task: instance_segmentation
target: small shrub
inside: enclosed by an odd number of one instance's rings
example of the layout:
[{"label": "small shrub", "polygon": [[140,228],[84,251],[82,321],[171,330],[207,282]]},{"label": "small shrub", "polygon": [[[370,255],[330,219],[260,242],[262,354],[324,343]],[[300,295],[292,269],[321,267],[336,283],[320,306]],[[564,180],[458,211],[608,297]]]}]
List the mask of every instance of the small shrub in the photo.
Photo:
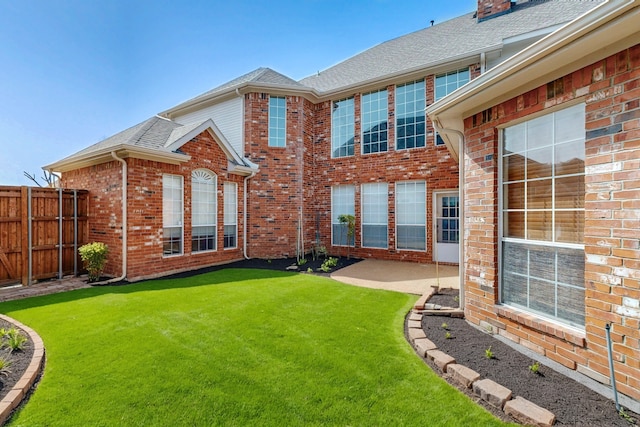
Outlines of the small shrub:
[{"label": "small shrub", "polygon": [[528,367],[531,372],[535,374],[539,374],[540,364],[537,360],[533,364]]},{"label": "small shrub", "polygon": [[108,248],[104,243],[98,242],[94,242],[83,245],[79,249],[79,253],[84,264],[88,272],[89,282],[95,282],[99,280],[107,260]]},{"label": "small shrub", "polygon": [[306,264],[307,263],[307,259],[306,258],[302,258],[298,261],[298,265],[301,266]]},{"label": "small shrub", "polygon": [[0,375],[2,376],[6,376],[11,372],[9,368],[11,367],[12,363],[11,361],[4,357],[0,357]]},{"label": "small shrub", "polygon": [[451,339],[453,338],[450,332],[448,330],[445,334],[445,339]]},{"label": "small shrub", "polygon": [[491,345],[489,348],[485,350],[485,357],[488,359],[493,359],[495,356],[491,349]]},{"label": "small shrub", "polygon": [[338,260],[339,259],[332,257],[327,258],[322,264],[320,268],[323,272],[327,273],[331,271],[332,268],[337,266]]},{"label": "small shrub", "polygon": [[7,339],[3,346],[9,348],[11,352],[22,350],[27,341],[27,337],[20,332],[15,328],[11,328],[6,335]]},{"label": "small shrub", "polygon": [[307,273],[313,273],[313,269],[310,267],[307,268]]},{"label": "small shrub", "polygon": [[442,328],[446,330],[448,330],[449,326],[446,322],[443,322],[441,325]]}]

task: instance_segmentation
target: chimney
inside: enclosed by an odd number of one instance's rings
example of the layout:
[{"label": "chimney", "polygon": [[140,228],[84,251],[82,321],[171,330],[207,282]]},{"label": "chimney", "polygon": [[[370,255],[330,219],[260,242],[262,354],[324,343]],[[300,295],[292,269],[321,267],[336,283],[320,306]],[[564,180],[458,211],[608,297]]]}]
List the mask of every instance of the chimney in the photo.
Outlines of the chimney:
[{"label": "chimney", "polygon": [[512,4],[510,0],[478,0],[477,21],[479,22],[511,12]]}]

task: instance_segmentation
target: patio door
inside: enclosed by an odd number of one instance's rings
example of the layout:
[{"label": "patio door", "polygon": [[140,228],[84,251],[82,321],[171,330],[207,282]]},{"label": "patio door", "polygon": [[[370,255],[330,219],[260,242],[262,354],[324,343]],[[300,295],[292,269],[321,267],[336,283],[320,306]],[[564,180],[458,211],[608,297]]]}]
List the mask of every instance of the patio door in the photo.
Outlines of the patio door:
[{"label": "patio door", "polygon": [[459,217],[459,192],[434,192],[434,237],[434,260],[440,262],[455,263],[459,263],[459,240],[460,236]]}]

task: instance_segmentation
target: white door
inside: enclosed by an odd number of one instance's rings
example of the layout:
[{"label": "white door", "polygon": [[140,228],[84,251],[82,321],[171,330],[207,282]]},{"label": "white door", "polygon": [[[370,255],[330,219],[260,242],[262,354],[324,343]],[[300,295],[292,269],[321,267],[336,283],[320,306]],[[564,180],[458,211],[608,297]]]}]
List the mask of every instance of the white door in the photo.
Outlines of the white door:
[{"label": "white door", "polygon": [[439,192],[434,194],[434,223],[435,227],[434,260],[441,262],[455,263],[459,263],[459,240],[460,236],[459,217],[459,197],[458,192]]}]

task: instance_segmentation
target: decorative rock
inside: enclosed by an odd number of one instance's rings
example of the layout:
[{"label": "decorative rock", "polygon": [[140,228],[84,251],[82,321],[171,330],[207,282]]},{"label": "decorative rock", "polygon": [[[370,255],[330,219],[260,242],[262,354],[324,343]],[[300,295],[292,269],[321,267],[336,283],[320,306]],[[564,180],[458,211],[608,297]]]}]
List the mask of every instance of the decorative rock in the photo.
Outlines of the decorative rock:
[{"label": "decorative rock", "polygon": [[442,306],[437,304],[427,303],[424,305],[424,309],[429,310],[438,310],[442,309]]},{"label": "decorative rock", "polygon": [[300,268],[297,265],[293,264],[293,265],[286,267],[286,270],[297,270]]},{"label": "decorative rock", "polygon": [[413,320],[409,320],[408,323],[408,328],[417,328],[421,329],[422,327],[421,321]]},{"label": "decorative rock", "polygon": [[475,394],[479,395],[484,400],[497,408],[502,409],[507,401],[511,399],[512,391],[501,385],[489,379],[483,379],[473,383],[472,387]]},{"label": "decorative rock", "polygon": [[428,351],[434,350],[438,349],[435,343],[426,338],[423,339],[416,339],[414,343],[415,348],[418,354],[423,357],[426,357]]},{"label": "decorative rock", "polygon": [[504,407],[504,412],[523,424],[544,427],[552,426],[555,422],[555,415],[549,411],[519,396],[516,397],[516,398],[507,402]]},{"label": "decorative rock", "polygon": [[427,357],[435,363],[437,367],[441,369],[446,374],[448,365],[456,363],[455,359],[447,354],[439,350],[431,350],[426,352]]},{"label": "decorative rock", "polygon": [[472,384],[476,381],[480,379],[480,374],[469,368],[463,365],[457,364],[452,364],[447,367],[447,373],[452,375],[453,380],[457,382],[466,388],[471,388]]},{"label": "decorative rock", "polygon": [[414,320],[415,321],[421,321],[422,319],[422,314],[412,311],[408,319],[410,321]]},{"label": "decorative rock", "polygon": [[410,328],[409,327],[408,332],[409,339],[412,344],[414,343],[416,339],[425,338],[426,338],[426,336],[423,330],[414,328]]}]

